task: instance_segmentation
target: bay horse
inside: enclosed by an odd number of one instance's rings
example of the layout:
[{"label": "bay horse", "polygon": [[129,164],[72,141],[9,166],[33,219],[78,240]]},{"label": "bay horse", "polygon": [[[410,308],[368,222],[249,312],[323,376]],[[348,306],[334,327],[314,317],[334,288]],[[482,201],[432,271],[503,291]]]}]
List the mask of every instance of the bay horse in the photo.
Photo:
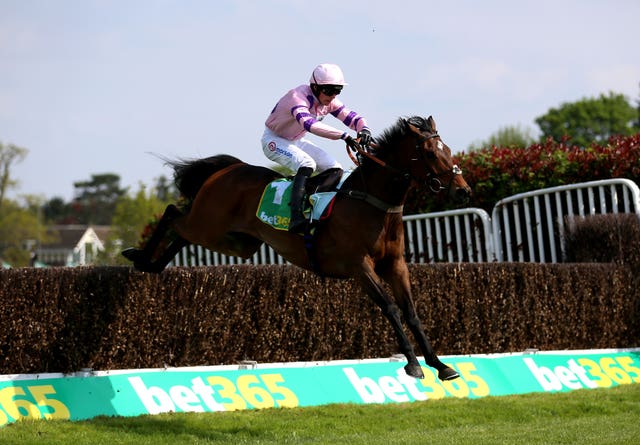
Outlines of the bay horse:
[{"label": "bay horse", "polygon": [[[282,175],[270,169],[247,164],[232,156],[222,155],[191,161],[168,161],[173,168],[176,187],[191,205],[181,211],[174,205],[169,205],[145,246],[141,249],[131,248],[122,252],[138,270],[159,273],[183,247],[193,243],[224,254],[248,258],[265,242],[290,263],[327,277],[356,279],[366,293],[380,308],[393,327],[401,351],[408,361],[405,370],[408,375],[422,380],[424,375],[411,343],[402,326],[401,314],[417,342],[427,364],[436,369],[441,380],[450,380],[459,377],[456,371],[442,363],[434,351],[418,317],[412,297],[409,274],[404,255],[403,205],[411,185],[425,184],[434,192],[445,192],[456,201],[467,201],[471,191],[460,170],[452,161],[451,151],[438,135],[434,118],[413,117],[398,119],[397,123],[378,136],[370,151],[365,150],[353,141],[352,146],[359,154],[359,165],[344,182],[335,199],[331,216],[316,227],[312,250],[308,250],[304,236],[273,228],[255,216],[265,186]],[[383,282],[389,284],[393,297],[386,292]]]}]

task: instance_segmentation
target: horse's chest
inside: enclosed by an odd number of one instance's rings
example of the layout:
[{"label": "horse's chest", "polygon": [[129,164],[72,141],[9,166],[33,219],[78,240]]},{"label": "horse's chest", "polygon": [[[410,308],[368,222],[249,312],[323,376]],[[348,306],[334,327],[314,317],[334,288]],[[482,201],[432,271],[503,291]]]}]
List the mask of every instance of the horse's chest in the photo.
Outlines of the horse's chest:
[{"label": "horse's chest", "polygon": [[372,254],[373,252],[374,257],[384,257],[395,256],[399,254],[401,255],[404,250],[404,240],[402,228],[399,229],[394,226],[387,227],[382,231],[381,231],[376,241],[373,245]]}]

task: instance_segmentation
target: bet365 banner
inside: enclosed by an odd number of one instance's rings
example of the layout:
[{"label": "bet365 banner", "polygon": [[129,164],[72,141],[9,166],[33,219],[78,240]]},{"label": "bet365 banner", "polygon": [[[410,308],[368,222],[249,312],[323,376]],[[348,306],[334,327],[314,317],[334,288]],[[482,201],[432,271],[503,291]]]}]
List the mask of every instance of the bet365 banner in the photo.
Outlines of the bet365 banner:
[{"label": "bet365 banner", "polygon": [[102,415],[132,416],[168,412],[205,412],[283,407],[313,406],[337,403],[384,403],[421,401],[448,397],[471,398],[538,392],[566,391],[585,388],[606,388],[624,384],[640,384],[640,349],[546,352],[442,357],[443,361],[458,371],[461,378],[447,382],[440,382],[432,368],[424,367],[425,378],[419,381],[404,373],[405,360],[384,359],[315,363],[270,364],[247,366],[226,366],[116,371],[84,372],[71,375],[51,374],[0,376],[0,426],[22,419],[86,419]]}]

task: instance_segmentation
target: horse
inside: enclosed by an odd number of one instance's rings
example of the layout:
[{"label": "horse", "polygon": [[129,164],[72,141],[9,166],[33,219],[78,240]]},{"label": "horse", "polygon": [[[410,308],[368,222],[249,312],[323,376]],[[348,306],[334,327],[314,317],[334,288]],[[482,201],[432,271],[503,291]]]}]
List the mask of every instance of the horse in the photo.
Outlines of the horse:
[{"label": "horse", "polygon": [[[268,168],[248,164],[230,155],[218,155],[203,159],[166,161],[173,167],[175,183],[181,194],[190,203],[184,210],[170,204],[143,248],[128,248],[121,253],[140,271],[160,273],[183,247],[194,244],[229,255],[249,258],[265,242],[290,263],[324,276],[342,279],[354,278],[392,325],[401,351],[408,360],[404,371],[410,376],[423,380],[424,374],[412,345],[402,326],[403,317],[423,354],[426,364],[438,371],[438,377],[444,381],[460,377],[457,372],[440,361],[430,343],[417,314],[412,296],[409,273],[404,254],[403,204],[412,185],[425,185],[434,192],[445,192],[448,198],[463,203],[469,199],[471,191],[458,166],[453,164],[450,148],[442,141],[432,117],[400,117],[395,124],[376,137],[369,150],[352,140],[351,148],[357,155],[351,158],[358,164],[339,189],[330,216],[316,226],[311,249],[307,237],[284,230],[277,230],[256,217],[256,211],[265,187],[282,175]],[[392,296],[385,290],[384,281],[390,286]]]}]

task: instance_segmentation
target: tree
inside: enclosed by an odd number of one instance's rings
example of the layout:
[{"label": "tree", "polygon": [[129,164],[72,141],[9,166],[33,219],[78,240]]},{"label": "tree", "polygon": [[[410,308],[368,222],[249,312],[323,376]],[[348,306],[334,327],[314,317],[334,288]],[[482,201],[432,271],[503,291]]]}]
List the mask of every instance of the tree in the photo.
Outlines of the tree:
[{"label": "tree", "polygon": [[628,136],[640,131],[636,121],[638,113],[624,95],[611,92],[607,95],[602,94],[597,98],[586,98],[576,102],[563,104],[558,108],[552,108],[545,114],[535,119],[541,130],[541,144],[548,138],[560,141],[568,137],[572,143],[582,147],[586,147],[593,143],[606,144],[609,138],[615,135]]},{"label": "tree", "polygon": [[169,181],[167,177],[163,175],[156,179],[155,190],[155,194],[158,199],[163,202],[167,202],[172,200],[177,201],[179,197],[179,192],[176,187],[174,183]]},{"label": "tree", "polygon": [[46,228],[38,214],[40,205],[37,201],[37,198],[27,197],[27,205],[23,207],[10,200],[6,200],[0,212],[0,256],[3,260],[16,267],[28,266],[33,250],[42,242],[52,240],[50,235],[47,234]]},{"label": "tree", "polygon": [[65,202],[63,198],[59,197],[54,197],[43,204],[42,213],[45,221],[50,224],[70,224],[77,222],[78,218],[73,215],[73,208],[69,203]]},{"label": "tree", "polygon": [[109,225],[115,209],[116,204],[119,198],[126,194],[126,189],[120,189],[120,176],[112,173],[93,174],[90,180],[75,182],[76,196],[72,202],[72,206],[78,219],[76,222],[84,224]]},{"label": "tree", "polygon": [[11,170],[12,164],[22,161],[28,155],[28,150],[12,144],[5,145],[0,140],[0,209],[2,206],[7,190],[16,183],[11,177]]},{"label": "tree", "polygon": [[523,128],[519,125],[515,126],[506,126],[501,128],[497,131],[489,136],[487,140],[472,143],[468,148],[469,151],[490,147],[525,147],[534,143],[535,139],[531,134],[530,128]]},{"label": "tree", "polygon": [[159,218],[169,202],[158,199],[158,190],[151,189],[148,194],[142,183],[137,193],[132,198],[127,194],[119,198],[115,207],[111,224],[111,229],[106,244],[106,250],[99,255],[98,264],[129,264],[127,260],[119,254],[123,247],[136,246],[140,240],[140,234],[147,225],[155,219]]},{"label": "tree", "polygon": [[637,99],[636,100],[637,118],[635,126],[638,129],[640,129],[640,97]]}]

